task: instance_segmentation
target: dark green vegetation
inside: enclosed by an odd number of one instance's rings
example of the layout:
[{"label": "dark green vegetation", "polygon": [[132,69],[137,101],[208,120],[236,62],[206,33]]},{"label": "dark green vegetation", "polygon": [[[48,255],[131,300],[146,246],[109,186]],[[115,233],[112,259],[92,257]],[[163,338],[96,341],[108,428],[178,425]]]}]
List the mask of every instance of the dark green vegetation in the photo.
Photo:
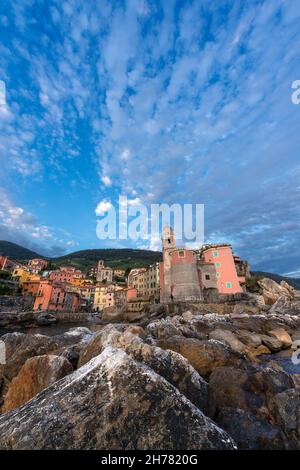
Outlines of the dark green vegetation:
[{"label": "dark green vegetation", "polygon": [[15,293],[15,289],[13,285],[13,283],[11,283],[11,278],[10,273],[4,270],[1,270],[0,273],[0,295],[9,295]]},{"label": "dark green vegetation", "polygon": [[23,247],[17,244],[7,241],[0,240],[0,256],[3,255],[15,260],[29,260],[29,259],[41,257],[40,255],[33,251]]},{"label": "dark green vegetation", "polygon": [[[124,269],[138,267],[145,267],[158,261],[161,261],[162,257],[161,253],[159,252],[147,250],[125,249],[92,249],[88,250],[83,250],[59,257],[50,259],[49,269],[54,269],[61,266],[73,266],[86,272],[87,271],[96,264],[99,259],[103,259],[106,265],[115,268]],[[44,256],[36,253],[20,246],[16,244],[5,241],[0,241],[0,255],[5,255],[12,259],[22,261],[26,261],[33,258],[40,257],[47,258]]]},{"label": "dark green vegetation", "polygon": [[115,268],[123,269],[139,267],[145,267],[158,261],[162,261],[162,256],[160,252],[144,250],[126,249],[96,249],[92,250],[84,250],[69,254],[65,256],[53,259],[53,261],[57,266],[72,265],[84,270],[88,270],[97,263],[98,259],[103,259],[106,265]]}]

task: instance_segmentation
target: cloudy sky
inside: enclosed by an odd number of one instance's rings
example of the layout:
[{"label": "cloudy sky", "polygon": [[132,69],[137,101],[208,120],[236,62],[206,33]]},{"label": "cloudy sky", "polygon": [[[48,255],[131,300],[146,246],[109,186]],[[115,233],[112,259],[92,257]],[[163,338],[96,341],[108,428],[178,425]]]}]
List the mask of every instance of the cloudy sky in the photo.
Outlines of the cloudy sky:
[{"label": "cloudy sky", "polygon": [[[300,209],[300,107],[292,103],[292,83],[300,77],[300,2],[296,0],[131,0],[125,1],[109,0],[2,0],[0,6],[0,149],[0,238],[16,242],[45,254],[56,255],[80,249],[107,246],[135,246],[131,241],[104,242],[97,239],[96,224],[102,209],[116,203],[120,194],[126,195],[130,201],[140,201],[148,206],[152,203],[200,203],[205,205],[205,237],[207,241],[231,241],[236,252],[249,260],[253,268],[282,273],[300,274]],[[138,246],[158,247],[155,240],[137,242]]]}]

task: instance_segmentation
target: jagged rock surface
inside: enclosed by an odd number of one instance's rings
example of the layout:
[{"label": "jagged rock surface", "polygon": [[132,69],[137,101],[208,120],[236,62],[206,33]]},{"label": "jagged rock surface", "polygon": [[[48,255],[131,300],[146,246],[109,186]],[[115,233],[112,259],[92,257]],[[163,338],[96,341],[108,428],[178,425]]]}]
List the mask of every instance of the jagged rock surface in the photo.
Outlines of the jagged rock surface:
[{"label": "jagged rock surface", "polygon": [[123,351],[109,347],[99,355],[79,369],[46,389],[21,408],[0,416],[0,449],[182,449],[234,449],[234,443],[227,433],[219,428],[173,386],[147,366],[138,363]]},{"label": "jagged rock surface", "polygon": [[33,357],[27,360],[20,370],[17,376],[10,382],[3,406],[1,411],[6,412],[21,406],[47,387],[71,372],[73,372],[73,367],[67,359],[63,357],[52,355],[42,355]]}]

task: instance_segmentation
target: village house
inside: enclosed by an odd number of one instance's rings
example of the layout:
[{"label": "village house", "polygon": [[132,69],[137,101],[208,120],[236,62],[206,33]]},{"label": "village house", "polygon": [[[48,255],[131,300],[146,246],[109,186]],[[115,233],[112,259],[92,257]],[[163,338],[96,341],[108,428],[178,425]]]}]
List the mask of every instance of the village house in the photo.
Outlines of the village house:
[{"label": "village house", "polygon": [[150,301],[159,301],[160,295],[160,263],[156,263],[146,268],[132,269],[128,276],[128,287],[134,287],[137,291],[137,296],[140,297],[146,298]]},{"label": "village house", "polygon": [[0,270],[5,270],[11,272],[19,266],[19,264],[11,260],[6,256],[0,256]]},{"label": "village house", "polygon": [[114,306],[114,287],[109,285],[105,284],[99,284],[95,286],[94,294],[93,309],[95,311],[101,311],[105,308]]},{"label": "village house", "polygon": [[55,311],[61,312],[62,311],[71,312],[75,312],[79,310],[80,304],[80,297],[78,293],[74,292],[64,283],[49,280],[45,280],[40,282],[39,288],[36,296],[33,309],[36,311],[40,310]]},{"label": "village house", "polygon": [[114,269],[113,272],[113,278],[123,278],[125,277],[125,273],[126,273],[125,269]]},{"label": "village house", "polygon": [[39,290],[40,280],[30,280],[22,283],[21,287],[23,296],[24,295],[29,295],[35,297],[36,297],[37,294]]},{"label": "village house", "polygon": [[61,267],[59,268],[61,269],[50,272],[49,279],[52,281],[71,283],[84,277],[84,275],[81,270],[79,270],[73,267]]},{"label": "village house", "polygon": [[93,307],[95,291],[95,287],[91,282],[87,282],[79,286],[73,284],[69,284],[68,287],[69,290],[78,294],[81,300],[81,307],[84,307],[85,309],[90,308],[92,309]]},{"label": "village house", "polygon": [[201,246],[200,254],[200,259],[207,263],[214,265],[216,273],[217,289],[220,294],[234,294],[243,292],[242,284],[245,284],[245,277],[238,275],[232,249],[230,244],[213,244]]},{"label": "village house", "polygon": [[16,281],[17,281],[20,287],[22,288],[22,286],[25,282],[29,282],[40,281],[40,276],[37,274],[32,273],[28,271],[27,267],[18,267],[13,270],[12,274],[12,278]]},{"label": "village house", "polygon": [[28,269],[33,273],[34,273],[38,274],[40,271],[45,270],[48,265],[48,261],[44,259],[40,258],[33,258],[35,259],[31,259],[28,263]]},{"label": "village house", "polygon": [[122,308],[127,304],[132,301],[134,301],[137,297],[137,292],[136,288],[132,287],[127,287],[115,291],[114,294],[115,306],[118,308]]}]

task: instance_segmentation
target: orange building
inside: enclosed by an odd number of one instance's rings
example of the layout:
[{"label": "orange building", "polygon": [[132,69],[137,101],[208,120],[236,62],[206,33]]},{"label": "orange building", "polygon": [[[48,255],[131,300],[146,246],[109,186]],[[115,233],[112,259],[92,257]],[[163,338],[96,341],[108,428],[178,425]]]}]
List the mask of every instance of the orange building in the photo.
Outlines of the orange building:
[{"label": "orange building", "polygon": [[62,283],[58,282],[54,282],[47,280],[45,281],[41,281],[39,287],[36,297],[33,309],[36,311],[39,310],[58,311],[75,312],[79,310],[80,304],[80,298],[79,294],[73,291],[68,289],[68,286]]},{"label": "orange building", "polygon": [[22,293],[23,295],[27,295],[36,296],[39,290],[40,280],[36,280],[38,281],[26,281],[22,283]]}]

